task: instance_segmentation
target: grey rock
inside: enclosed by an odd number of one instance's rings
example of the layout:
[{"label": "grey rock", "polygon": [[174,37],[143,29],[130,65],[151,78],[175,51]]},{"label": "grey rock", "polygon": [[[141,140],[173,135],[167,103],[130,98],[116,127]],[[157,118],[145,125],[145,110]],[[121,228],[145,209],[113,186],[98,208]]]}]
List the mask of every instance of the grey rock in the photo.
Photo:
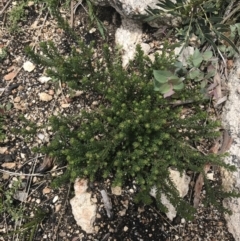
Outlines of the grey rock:
[{"label": "grey rock", "polygon": [[[240,137],[240,107],[239,109],[240,97],[238,91],[240,84],[240,57],[235,62],[232,71],[229,76],[228,87],[230,92],[229,97],[225,105],[222,116],[222,120],[224,128],[229,131],[234,140],[229,151],[229,156],[225,158],[225,162],[232,165],[235,165],[237,170],[234,172],[229,172],[223,169],[222,170],[222,180],[224,189],[227,191],[236,190],[234,191],[240,192]],[[224,208],[225,207],[232,211],[232,215],[225,215],[226,220],[229,231],[232,233],[236,241],[240,241],[240,231],[239,227],[240,219],[240,198],[228,198],[223,201]]]},{"label": "grey rock", "polygon": [[96,217],[97,205],[92,202],[91,199],[91,193],[87,192],[88,185],[88,181],[84,179],[81,179],[77,178],[74,185],[75,195],[70,201],[71,206],[73,215],[78,225],[87,233],[93,233],[94,231],[93,224],[95,220]]},{"label": "grey rock", "polygon": [[[105,0],[93,0],[92,2],[97,5],[106,6],[110,6],[114,8],[122,17],[131,19],[135,19],[141,21],[144,19],[140,16],[142,15],[146,15],[147,14],[146,10],[148,6],[154,9],[161,8],[155,5],[160,2],[157,0]],[[172,15],[168,14],[162,14],[164,15],[160,18],[150,22],[148,23],[153,27],[157,27],[161,26],[165,24],[170,25],[177,26],[180,20],[181,19],[174,18]],[[173,0],[173,3],[177,1]]]},{"label": "grey rock", "polygon": [[[182,197],[186,196],[188,192],[189,188],[189,184],[191,179],[184,171],[182,174],[182,176],[179,171],[169,168],[170,176],[170,177],[179,193],[179,196]],[[168,199],[164,193],[161,193],[161,203],[167,207],[168,208],[168,212],[166,214],[167,216],[171,221],[176,217],[177,213],[176,209]],[[156,187],[153,187],[150,192],[150,195],[156,198]]]}]

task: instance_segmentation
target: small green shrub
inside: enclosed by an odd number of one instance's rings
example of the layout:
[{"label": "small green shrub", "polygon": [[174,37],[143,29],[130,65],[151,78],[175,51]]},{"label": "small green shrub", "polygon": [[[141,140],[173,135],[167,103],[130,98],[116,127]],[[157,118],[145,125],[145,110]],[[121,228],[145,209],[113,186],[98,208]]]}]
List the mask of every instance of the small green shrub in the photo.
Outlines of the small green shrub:
[{"label": "small green shrub", "polygon": [[27,8],[27,2],[23,0],[21,0],[12,8],[8,15],[9,25],[9,30],[12,32],[18,31],[18,25],[19,21],[21,21],[25,20],[25,15],[26,17],[25,10],[26,6]]},{"label": "small green shrub", "polygon": [[10,189],[9,187],[8,190],[4,190],[3,187],[0,186],[0,212],[1,214],[5,213],[9,214],[14,221],[18,221],[23,217],[24,209],[22,206],[18,207],[13,204],[14,200],[14,195],[15,195],[17,190],[21,187],[22,183],[20,179],[19,179],[12,181],[12,185]]},{"label": "small green shrub", "polygon": [[6,48],[2,47],[0,47],[0,62],[2,62],[7,56],[7,52]]},{"label": "small green shrub", "polygon": [[[135,58],[125,70],[122,66],[119,57],[111,53],[107,46],[103,46],[103,56],[102,60],[93,57],[93,51],[92,47],[79,42],[79,51],[73,48],[72,53],[67,58],[60,55],[56,47],[51,43],[41,43],[43,55],[37,55],[27,48],[27,53],[39,64],[49,67],[47,74],[54,79],[66,82],[72,88],[84,91],[86,96],[90,94],[101,97],[97,107],[91,110],[83,109],[73,116],[53,116],[50,121],[54,135],[49,145],[42,147],[40,151],[56,158],[60,162],[68,161],[67,169],[63,176],[54,181],[57,186],[64,182],[74,181],[78,176],[93,179],[113,177],[113,185],[124,186],[128,180],[135,180],[141,190],[136,197],[136,201],[143,201],[147,204],[150,200],[149,193],[152,186],[156,185],[158,191],[157,198],[163,192],[177,209],[181,215],[189,218],[192,214],[189,210],[193,210],[190,205],[180,198],[176,189],[169,177],[168,168],[173,168],[181,172],[188,170],[204,174],[203,168],[205,164],[210,163],[231,168],[224,163],[220,157],[213,154],[203,155],[193,147],[204,139],[213,140],[218,134],[216,130],[220,123],[209,120],[207,113],[199,106],[203,101],[200,91],[200,85],[187,83],[187,87],[169,98],[165,98],[158,92],[154,90],[153,70],[159,69],[168,71],[175,68],[175,60],[171,57],[166,58],[156,55],[154,64],[145,56],[139,46]],[[181,101],[192,99],[191,114],[182,118],[182,107],[171,105],[176,99]],[[160,209],[166,211],[165,207],[159,202]],[[214,189],[206,189],[210,192],[215,193]],[[222,192],[217,192],[218,198]],[[223,191],[221,195],[227,195]],[[210,202],[215,202],[211,198]]]}]

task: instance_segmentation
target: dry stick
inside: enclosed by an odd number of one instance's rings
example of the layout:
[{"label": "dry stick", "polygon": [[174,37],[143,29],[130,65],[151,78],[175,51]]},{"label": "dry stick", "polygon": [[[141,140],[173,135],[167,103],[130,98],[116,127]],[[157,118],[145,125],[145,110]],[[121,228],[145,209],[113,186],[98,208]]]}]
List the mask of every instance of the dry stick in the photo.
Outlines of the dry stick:
[{"label": "dry stick", "polygon": [[3,215],[4,217],[4,226],[6,230],[5,234],[6,232],[7,234],[9,230],[7,220],[6,213],[5,211]]},{"label": "dry stick", "polygon": [[225,12],[223,16],[223,20],[227,15],[228,17],[228,15],[232,9],[234,4],[235,4],[236,0],[231,0],[231,1],[226,8]]},{"label": "dry stick", "polygon": [[[27,181],[27,189],[25,189],[25,190],[27,194],[28,195],[29,195],[31,183],[32,183],[33,176],[29,176],[28,180]],[[34,163],[31,169],[31,174],[35,171],[36,167],[36,158],[34,162]],[[15,223],[15,232],[17,227],[18,226],[20,227],[22,223],[23,219],[22,217],[17,224],[17,226]],[[17,239],[14,240],[19,240],[19,233],[17,233]]]},{"label": "dry stick", "polygon": [[0,12],[0,17],[2,15],[7,8],[9,4],[10,4],[12,0],[9,0],[5,5],[1,11]]},{"label": "dry stick", "polygon": [[[57,232],[59,228],[59,226],[63,216],[63,212],[62,212],[59,219],[57,226],[54,231],[54,235],[53,240],[56,240],[57,238]],[[66,205],[70,192],[71,184],[69,184],[67,195],[66,195],[64,203],[63,211],[65,211]]]},{"label": "dry stick", "polygon": [[0,96],[1,97],[4,92],[5,92],[8,87],[9,87],[10,83],[12,83],[12,82],[14,79],[14,77],[15,79],[22,68],[21,66],[20,68],[18,68],[17,72],[16,70],[16,75],[9,81],[7,85],[1,93]]},{"label": "dry stick", "polygon": [[[48,16],[49,12],[49,10],[46,14],[44,19],[42,25],[37,28],[40,28],[38,32],[37,38],[38,37],[39,37],[44,26]],[[37,40],[36,39],[32,47],[32,50],[35,48]],[[38,17],[39,20],[41,16],[43,11],[41,11]]]},{"label": "dry stick", "polygon": [[221,24],[223,24],[224,23],[236,13],[240,10],[240,3],[239,6],[238,6],[234,9],[233,10],[233,11],[228,14],[222,21]]},{"label": "dry stick", "polygon": [[153,207],[152,208],[153,210],[167,222],[177,233],[179,231],[170,223],[168,221],[160,212]]},{"label": "dry stick", "polygon": [[64,99],[67,104],[68,102],[63,92],[61,81],[59,81],[59,87]]},{"label": "dry stick", "polygon": [[74,4],[73,0],[71,0],[71,10],[70,23],[70,27],[73,28],[74,22]]},{"label": "dry stick", "polygon": [[81,5],[85,12],[88,14],[88,12],[84,6],[82,4],[82,0],[80,0],[76,5],[75,3],[74,10],[74,14],[75,14],[77,9],[79,6],[80,5]]},{"label": "dry stick", "polygon": [[44,174],[36,174],[38,173],[28,174],[15,172],[11,172],[6,170],[0,169],[0,172],[3,173],[4,173],[15,176],[32,176],[30,177],[37,176],[44,176]]}]

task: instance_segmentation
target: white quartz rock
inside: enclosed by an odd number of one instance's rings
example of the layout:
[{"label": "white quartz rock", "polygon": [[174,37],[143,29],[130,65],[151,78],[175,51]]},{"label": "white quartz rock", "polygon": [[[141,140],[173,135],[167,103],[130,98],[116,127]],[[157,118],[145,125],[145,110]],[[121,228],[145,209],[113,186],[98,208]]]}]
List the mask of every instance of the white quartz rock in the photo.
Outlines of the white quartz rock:
[{"label": "white quartz rock", "polygon": [[133,20],[128,19],[124,19],[123,18],[121,27],[117,29],[116,33],[115,34],[116,44],[121,48],[122,52],[122,58],[123,64],[122,62],[123,67],[126,67],[129,62],[130,59],[131,61],[134,57],[136,52],[136,45],[141,43],[142,31],[142,26],[135,21]]},{"label": "white quartz rock", "polygon": [[[170,177],[178,191],[180,197],[183,197],[187,195],[189,188],[190,178],[184,171],[181,177],[181,175],[179,171],[169,168],[170,176]],[[171,221],[176,217],[177,213],[175,208],[170,202],[165,195],[165,194],[162,193],[161,196],[161,203],[167,207],[168,208],[168,212],[166,214],[167,216]],[[153,187],[150,192],[150,196],[151,195],[156,198],[156,187]]]},{"label": "white quartz rock", "polygon": [[[105,6],[110,6],[114,8],[121,16],[131,19],[137,19],[140,23],[142,20],[141,15],[146,15],[147,13],[146,11],[148,7],[150,7],[154,9],[160,9],[162,8],[156,5],[159,3],[159,0],[113,0],[92,0],[93,3],[98,5]],[[164,24],[176,26],[179,24],[180,20],[181,19],[177,18],[170,14],[165,14],[160,18],[155,20],[148,23],[153,27],[158,27],[163,25]],[[172,0],[173,3],[176,3],[176,0]]]},{"label": "white quartz rock", "polygon": [[87,180],[78,178],[75,182],[74,187],[75,193],[75,197],[70,200],[70,203],[72,207],[72,212],[75,219],[78,225],[87,233],[93,233],[94,231],[93,224],[95,220],[96,216],[97,205],[92,202],[91,199],[91,193],[87,192]]},{"label": "white quartz rock", "polygon": [[[225,169],[221,169],[222,180],[222,184],[225,191],[233,191],[240,192],[240,136],[240,121],[239,94],[238,89],[240,85],[240,56],[235,61],[231,72],[227,80],[229,93],[228,99],[223,109],[222,120],[224,128],[229,131],[230,135],[234,140],[229,151],[229,155],[225,159],[225,163],[233,165],[236,167],[236,171],[232,172],[226,171]],[[232,215],[225,214],[225,218],[227,222],[228,230],[232,233],[235,240],[240,241],[240,230],[239,226],[240,220],[240,198],[226,198],[223,202],[224,207],[232,211]]]}]

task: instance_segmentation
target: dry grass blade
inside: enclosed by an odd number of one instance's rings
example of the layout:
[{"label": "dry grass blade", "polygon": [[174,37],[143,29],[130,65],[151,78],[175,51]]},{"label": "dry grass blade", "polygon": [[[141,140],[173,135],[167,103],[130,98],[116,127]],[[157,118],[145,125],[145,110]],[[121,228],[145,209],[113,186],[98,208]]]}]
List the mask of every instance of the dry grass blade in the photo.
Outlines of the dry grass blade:
[{"label": "dry grass blade", "polygon": [[13,176],[45,176],[42,174],[35,173],[29,174],[21,173],[17,172],[13,172],[1,169],[0,170],[1,173],[5,173]]},{"label": "dry grass blade", "polygon": [[101,193],[104,205],[105,208],[107,213],[107,215],[110,219],[112,216],[112,204],[110,198],[108,197],[107,192],[103,189],[104,190],[100,190],[100,194]]},{"label": "dry grass blade", "polygon": [[[230,147],[233,141],[233,138],[229,135],[228,131],[224,130],[222,136],[222,137],[217,138],[217,139],[212,147],[210,148],[209,153],[222,154],[228,150],[229,150]],[[197,208],[199,204],[200,200],[200,195],[204,184],[204,180],[202,172],[198,177],[195,184],[194,191],[194,198],[193,203],[195,208]],[[204,169],[205,175],[210,169],[211,165],[209,164],[207,165],[205,165]]]},{"label": "dry grass blade", "polygon": [[233,139],[229,134],[227,130],[224,130],[223,135],[223,141],[218,153],[221,154],[222,154],[230,149],[231,145],[232,145]]},{"label": "dry grass blade", "polygon": [[12,1],[13,0],[9,0],[5,5],[1,11],[0,12],[0,17],[2,15]]},{"label": "dry grass blade", "polygon": [[[196,209],[198,207],[201,199],[201,194],[202,188],[204,184],[204,180],[203,175],[204,174],[200,173],[196,181],[194,189],[194,196],[193,205]],[[204,170],[205,174],[206,173],[210,170],[211,165],[209,164],[210,165],[205,165]]]}]

